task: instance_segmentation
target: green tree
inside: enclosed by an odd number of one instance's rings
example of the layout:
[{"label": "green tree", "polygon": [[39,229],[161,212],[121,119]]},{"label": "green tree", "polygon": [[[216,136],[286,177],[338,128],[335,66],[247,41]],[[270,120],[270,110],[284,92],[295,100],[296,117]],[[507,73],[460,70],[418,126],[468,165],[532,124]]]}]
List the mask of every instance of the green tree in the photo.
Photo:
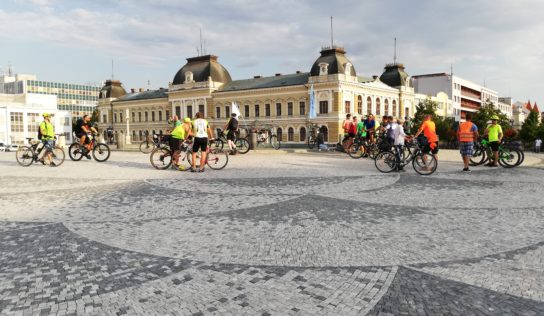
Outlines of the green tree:
[{"label": "green tree", "polygon": [[416,111],[414,115],[413,124],[414,128],[418,128],[421,124],[422,123],[425,116],[425,115],[430,114],[435,122],[438,116],[436,115],[437,103],[433,101],[429,98],[427,98],[424,102],[420,102],[416,107]]},{"label": "green tree", "polygon": [[507,116],[503,113],[497,108],[495,106],[493,102],[488,99],[473,116],[473,121],[478,127],[482,134],[489,124],[487,123],[494,114],[499,117],[498,124],[502,126],[503,131],[507,130],[511,128],[511,124]]},{"label": "green tree", "polygon": [[433,101],[428,97],[424,102],[420,102],[416,107],[416,111],[414,115],[413,126],[413,130],[416,131],[421,125],[425,116],[428,115],[432,115],[432,119],[435,123],[436,128],[436,132],[440,140],[448,143],[452,141],[452,135],[456,135],[452,131],[454,130],[454,126],[455,122],[453,118],[443,118],[435,113],[436,112],[438,105],[435,101]]},{"label": "green tree", "polygon": [[521,128],[520,133],[519,135],[522,140],[526,142],[533,142],[536,138],[538,135],[540,129],[538,119],[539,113],[532,111],[531,111],[528,116],[525,120]]}]

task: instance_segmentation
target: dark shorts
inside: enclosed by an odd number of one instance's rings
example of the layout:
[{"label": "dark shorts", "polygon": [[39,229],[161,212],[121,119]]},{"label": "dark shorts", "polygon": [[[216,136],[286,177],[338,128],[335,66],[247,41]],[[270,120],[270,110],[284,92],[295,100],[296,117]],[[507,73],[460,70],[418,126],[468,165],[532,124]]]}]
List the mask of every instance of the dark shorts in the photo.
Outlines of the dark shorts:
[{"label": "dark shorts", "polygon": [[230,130],[227,133],[227,137],[226,135],[227,140],[235,141],[236,137],[235,132]]},{"label": "dark shorts", "polygon": [[42,141],[44,145],[45,152],[52,152],[55,146],[55,141],[53,140],[44,140]]},{"label": "dark shorts", "polygon": [[493,152],[497,152],[499,149],[499,142],[497,141],[493,141],[495,142],[490,142],[489,145],[491,149]]},{"label": "dark shorts", "polygon": [[76,137],[80,139],[84,136],[85,136],[85,144],[91,143],[90,142],[90,140],[88,136],[87,138],[87,133],[78,133],[77,132]]},{"label": "dark shorts", "polygon": [[[422,152],[425,153],[429,153],[429,152],[433,154],[437,154],[439,151],[438,143],[436,142],[432,143],[429,143],[423,147]],[[435,144],[434,148],[431,148],[431,144]]]},{"label": "dark shorts", "polygon": [[169,141],[169,145],[172,151],[176,151],[180,150],[180,146],[182,142],[182,140],[171,137],[170,137]]},{"label": "dark shorts", "polygon": [[193,152],[197,152],[199,149],[201,152],[205,152],[207,149],[208,142],[208,138],[200,138],[196,137],[194,138],[193,147]]}]

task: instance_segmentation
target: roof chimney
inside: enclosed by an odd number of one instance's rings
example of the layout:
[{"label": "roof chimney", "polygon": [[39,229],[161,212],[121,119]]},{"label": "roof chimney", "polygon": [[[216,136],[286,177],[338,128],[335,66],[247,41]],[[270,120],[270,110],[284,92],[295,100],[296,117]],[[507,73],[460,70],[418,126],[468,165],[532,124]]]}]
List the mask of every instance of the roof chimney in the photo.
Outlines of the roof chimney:
[{"label": "roof chimney", "polygon": [[135,88],[131,88],[130,91],[131,89],[131,93],[135,93]]},{"label": "roof chimney", "polygon": [[139,88],[139,92],[143,92],[145,90],[143,88]]},{"label": "roof chimney", "polygon": [[283,74],[279,73],[276,73],[275,76],[281,76]]},{"label": "roof chimney", "polygon": [[378,76],[377,75],[373,75],[372,77],[374,80],[378,79]]},{"label": "roof chimney", "polygon": [[297,69],[296,74],[301,74],[301,72],[302,71],[298,70]]},{"label": "roof chimney", "polygon": [[256,75],[253,77],[254,79],[261,78],[263,77],[260,75]]}]

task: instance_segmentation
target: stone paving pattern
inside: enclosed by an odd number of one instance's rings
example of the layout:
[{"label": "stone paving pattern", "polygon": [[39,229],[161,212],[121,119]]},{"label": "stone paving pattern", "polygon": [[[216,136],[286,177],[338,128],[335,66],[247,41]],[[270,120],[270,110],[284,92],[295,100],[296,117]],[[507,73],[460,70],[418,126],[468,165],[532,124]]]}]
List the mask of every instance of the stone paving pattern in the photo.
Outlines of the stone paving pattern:
[{"label": "stone paving pattern", "polygon": [[537,165],[510,170],[477,168],[470,174],[460,173],[460,163],[441,162],[437,174],[423,178],[412,172],[380,175],[369,160],[355,160],[339,155],[275,155],[253,154],[233,157],[225,170],[202,174],[151,170],[144,154],[115,152],[109,162],[101,165],[93,161],[67,162],[59,168],[47,168],[42,166],[18,167],[8,154],[0,157],[0,217],[0,315],[395,315],[544,315],[544,178],[544,169]]}]

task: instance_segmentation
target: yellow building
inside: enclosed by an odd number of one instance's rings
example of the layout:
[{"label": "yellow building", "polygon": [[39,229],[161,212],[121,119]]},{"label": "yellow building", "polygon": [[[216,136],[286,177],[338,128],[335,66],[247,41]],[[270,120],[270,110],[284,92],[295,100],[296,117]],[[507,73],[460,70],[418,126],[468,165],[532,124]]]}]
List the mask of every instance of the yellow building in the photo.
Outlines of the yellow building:
[{"label": "yellow building", "polygon": [[[242,126],[263,127],[273,127],[282,142],[301,143],[306,140],[309,123],[317,124],[325,135],[326,142],[337,143],[343,135],[341,124],[347,113],[359,117],[371,113],[376,115],[379,120],[384,115],[401,117],[414,106],[414,93],[409,78],[401,64],[387,65],[381,77],[367,78],[357,75],[355,68],[346,56],[344,49],[339,47],[325,47],[308,72],[298,72],[291,74],[278,74],[268,77],[256,76],[250,79],[232,80],[228,70],[217,61],[217,56],[211,55],[188,58],[186,63],[175,75],[168,88],[150,91],[133,91],[127,94],[119,81],[108,80],[101,91],[98,108],[103,126],[112,125],[118,137],[123,136],[129,141],[137,142],[142,140],[146,133],[165,133],[168,128],[167,120],[172,114],[181,117],[193,117],[197,111],[203,112],[213,128],[223,128],[231,114],[233,104],[237,105],[242,115],[239,121]],[[308,116],[310,108],[310,91],[314,90],[314,101],[317,117],[309,121]]]}]

